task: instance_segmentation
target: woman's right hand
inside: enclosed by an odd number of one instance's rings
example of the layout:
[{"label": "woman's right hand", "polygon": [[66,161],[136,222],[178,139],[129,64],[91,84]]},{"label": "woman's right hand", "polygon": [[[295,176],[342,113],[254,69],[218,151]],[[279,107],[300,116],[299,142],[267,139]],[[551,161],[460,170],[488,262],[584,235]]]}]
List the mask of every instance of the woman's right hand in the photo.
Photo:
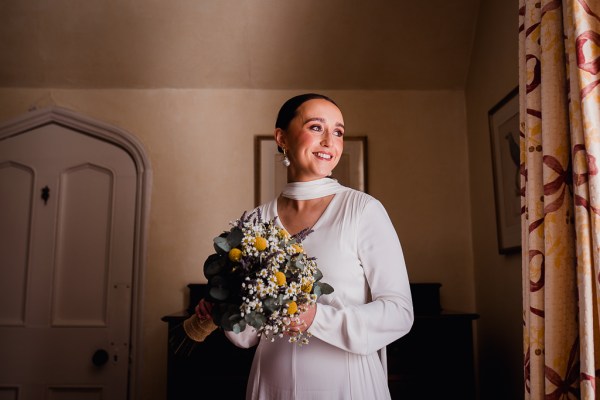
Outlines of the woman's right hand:
[{"label": "woman's right hand", "polygon": [[195,312],[198,318],[198,319],[203,320],[212,319],[211,311],[213,306],[213,303],[209,302],[204,299],[201,299],[197,306],[195,308]]}]

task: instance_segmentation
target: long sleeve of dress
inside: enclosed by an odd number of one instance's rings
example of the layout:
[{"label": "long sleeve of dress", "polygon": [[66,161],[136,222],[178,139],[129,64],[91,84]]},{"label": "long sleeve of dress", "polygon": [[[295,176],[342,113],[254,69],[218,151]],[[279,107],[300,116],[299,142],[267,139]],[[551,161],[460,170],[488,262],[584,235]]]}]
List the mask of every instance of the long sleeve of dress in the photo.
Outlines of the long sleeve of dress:
[{"label": "long sleeve of dress", "polygon": [[404,335],[410,330],[414,319],[409,283],[403,254],[399,240],[385,209],[379,201],[373,199],[367,203],[358,224],[357,235],[357,243],[358,255],[371,293],[371,302],[349,305],[334,301],[329,304],[318,304],[315,318],[309,330],[314,336],[330,344],[346,351],[363,355],[371,354]]}]

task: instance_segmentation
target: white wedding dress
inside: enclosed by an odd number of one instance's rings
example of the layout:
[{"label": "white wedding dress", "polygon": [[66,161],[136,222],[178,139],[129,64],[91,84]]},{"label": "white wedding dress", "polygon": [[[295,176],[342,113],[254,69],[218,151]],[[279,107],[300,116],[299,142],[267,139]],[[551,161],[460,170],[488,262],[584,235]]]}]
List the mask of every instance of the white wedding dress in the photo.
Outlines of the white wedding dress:
[{"label": "white wedding dress", "polygon": [[[317,257],[317,263],[324,276],[322,281],[333,285],[335,292],[319,297],[315,319],[309,329],[312,335],[309,344],[300,347],[287,341],[286,337],[274,341],[260,340],[252,327],[239,334],[226,332],[228,338],[237,346],[248,347],[258,344],[248,382],[247,399],[275,400],[342,399],[376,400],[390,398],[385,363],[385,346],[404,335],[410,330],[413,320],[411,294],[403,255],[397,235],[385,210],[379,201],[364,193],[343,187],[335,183],[334,198],[313,228],[313,232],[302,242],[308,256]],[[265,220],[277,216],[277,201],[273,201],[260,207]],[[310,182],[318,185],[321,180]]]}]

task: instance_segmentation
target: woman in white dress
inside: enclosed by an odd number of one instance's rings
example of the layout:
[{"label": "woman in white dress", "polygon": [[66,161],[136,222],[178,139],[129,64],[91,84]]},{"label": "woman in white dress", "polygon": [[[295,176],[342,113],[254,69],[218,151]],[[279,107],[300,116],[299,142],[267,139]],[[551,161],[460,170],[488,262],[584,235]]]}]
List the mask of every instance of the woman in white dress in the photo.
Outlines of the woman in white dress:
[{"label": "woman in white dress", "polygon": [[[278,216],[278,223],[293,235],[308,227],[314,231],[302,242],[307,254],[316,258],[324,280],[335,288],[334,293],[320,297],[317,304],[303,312],[291,332],[311,332],[310,343],[301,347],[284,340],[261,340],[250,326],[243,333],[226,332],[227,337],[237,346],[250,347],[258,344],[249,378],[246,398],[266,400],[349,399],[373,400],[390,398],[387,382],[385,346],[407,333],[414,322],[410,290],[403,254],[397,235],[387,214],[380,202],[367,194],[344,187],[328,177],[339,161],[343,148],[344,124],[342,113],[332,99],[318,94],[304,94],[290,99],[282,106],[276,122],[275,139],[284,156],[283,161],[287,167],[288,183],[279,197],[260,207],[265,220]],[[210,316],[210,304],[201,300],[196,312],[202,319]]]}]

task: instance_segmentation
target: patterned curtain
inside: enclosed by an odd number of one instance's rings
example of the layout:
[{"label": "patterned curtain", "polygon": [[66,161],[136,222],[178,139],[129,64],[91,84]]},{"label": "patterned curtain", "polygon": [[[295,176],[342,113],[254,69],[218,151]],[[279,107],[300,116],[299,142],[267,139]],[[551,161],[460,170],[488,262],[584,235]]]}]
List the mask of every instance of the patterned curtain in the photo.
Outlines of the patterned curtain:
[{"label": "patterned curtain", "polygon": [[522,248],[525,399],[596,399],[596,371],[600,370],[599,309],[600,183],[598,173],[600,147],[600,0],[520,0],[519,57],[521,150]]}]

